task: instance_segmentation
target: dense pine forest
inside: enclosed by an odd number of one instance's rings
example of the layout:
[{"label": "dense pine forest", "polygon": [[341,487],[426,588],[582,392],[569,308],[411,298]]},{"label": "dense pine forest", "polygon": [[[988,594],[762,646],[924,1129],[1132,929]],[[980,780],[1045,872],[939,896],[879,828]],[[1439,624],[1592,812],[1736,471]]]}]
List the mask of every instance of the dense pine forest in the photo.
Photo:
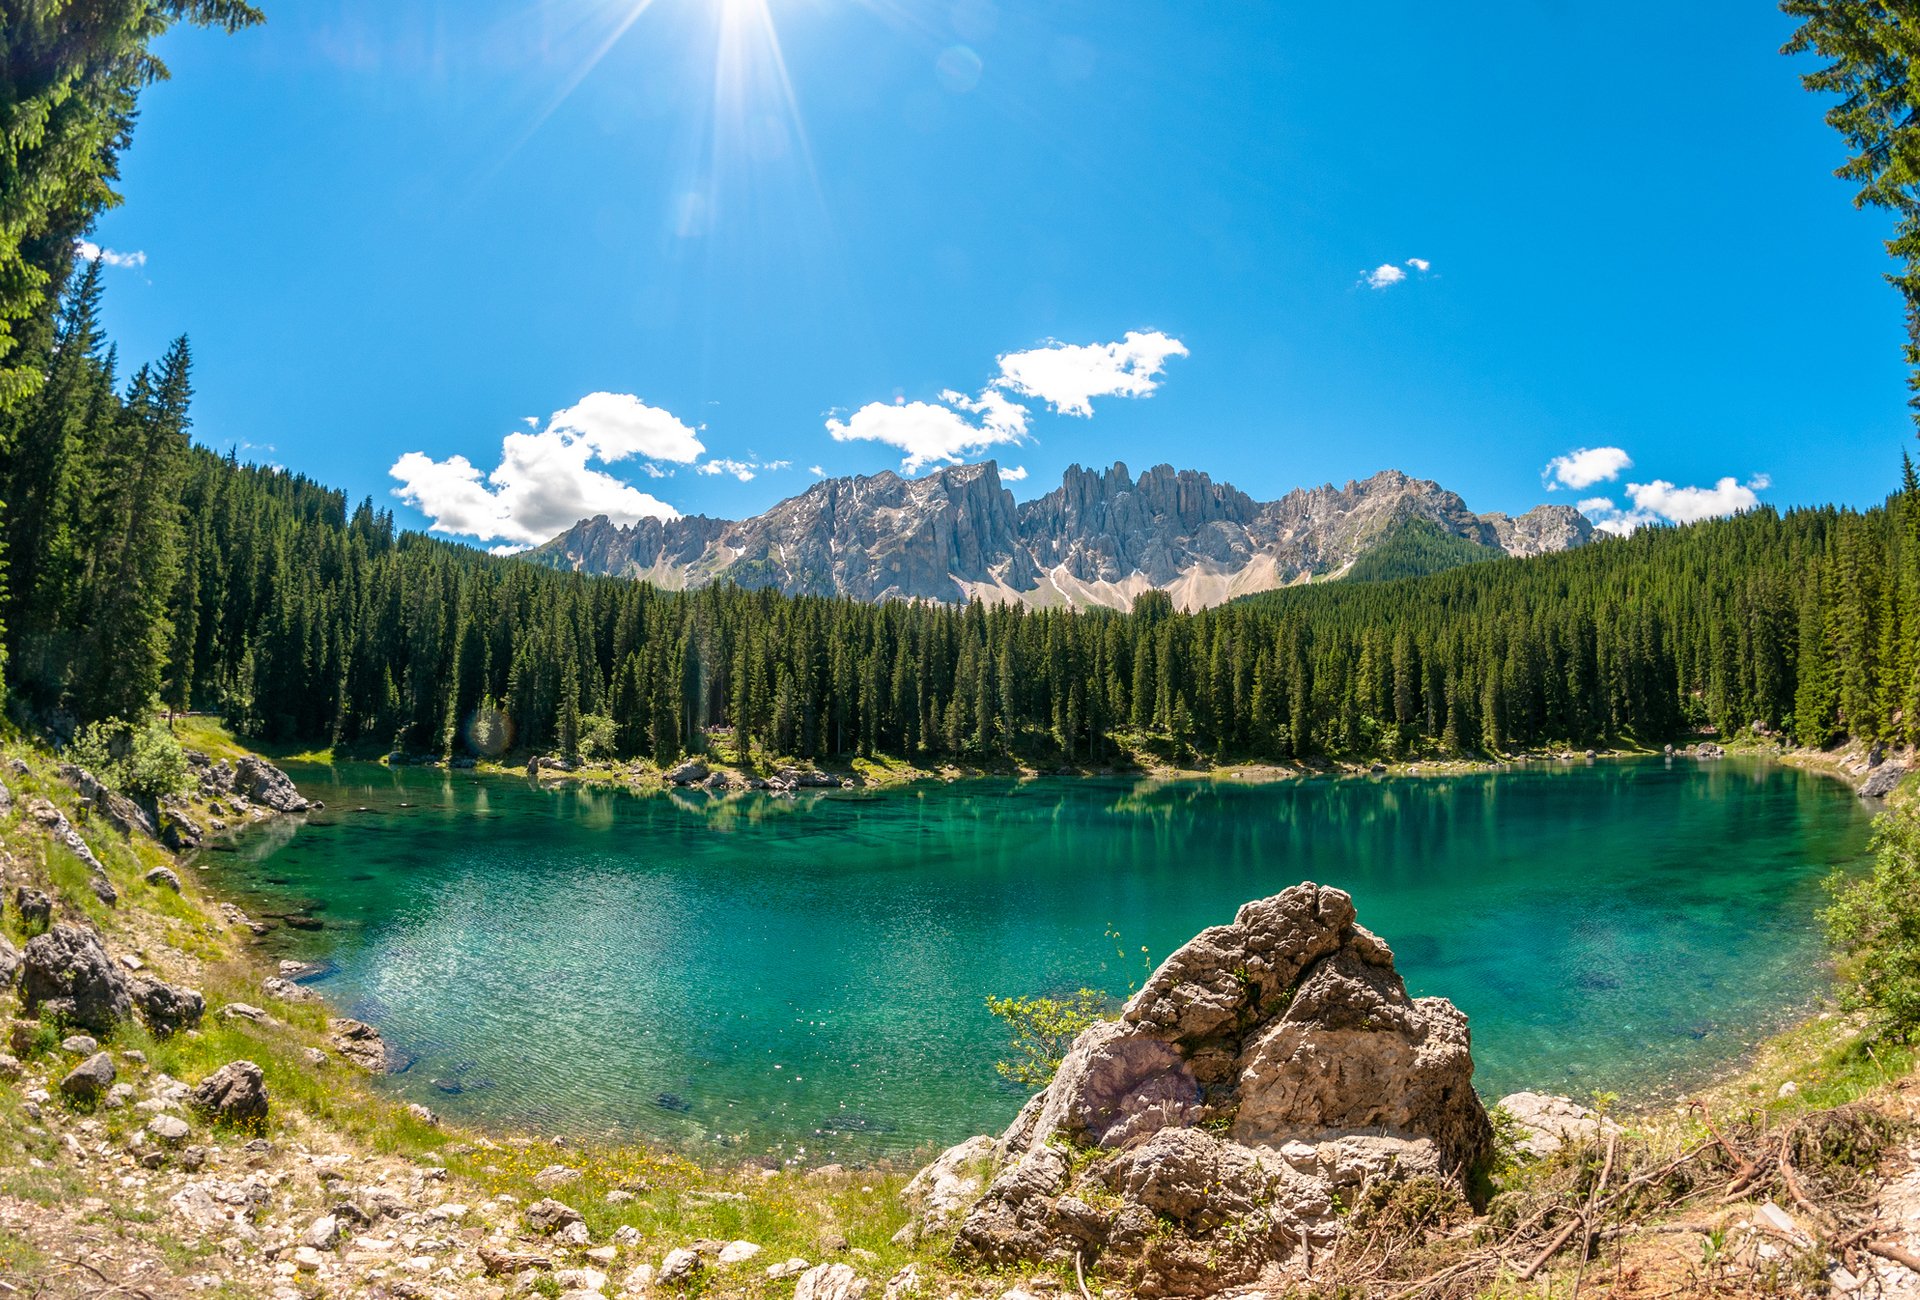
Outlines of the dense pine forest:
[{"label": "dense pine forest", "polygon": [[1101,763],[1144,749],[1162,757],[1246,760],[1494,754],[1548,745],[1661,744],[1702,728],[1779,731],[1808,746],[1850,735],[1910,742],[1920,733],[1920,486],[1913,473],[1881,509],[1769,511],[1682,528],[1651,528],[1557,556],[1479,561],[1424,536],[1385,552],[1381,573],[1454,565],[1422,576],[1316,584],[1189,615],[1150,595],[1128,613],[796,599],[732,586],[686,593],[563,573],[398,531],[391,516],[295,475],[236,463],[190,445],[190,355],[185,341],[123,381],[99,329],[99,274],[79,276],[49,341],[44,385],[7,418],[5,543],[13,565],[4,603],[10,686],[18,709],[55,730],[156,705],[221,712],[253,737],[414,754],[526,751],[661,761],[715,747],[729,758],[856,756]]}]

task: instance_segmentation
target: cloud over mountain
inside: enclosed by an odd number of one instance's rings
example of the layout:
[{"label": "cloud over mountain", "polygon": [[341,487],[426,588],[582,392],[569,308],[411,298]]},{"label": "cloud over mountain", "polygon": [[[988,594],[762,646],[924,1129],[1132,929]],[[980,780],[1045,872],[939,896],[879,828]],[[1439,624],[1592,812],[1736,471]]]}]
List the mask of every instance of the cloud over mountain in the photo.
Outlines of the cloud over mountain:
[{"label": "cloud over mountain", "polygon": [[670,413],[647,405],[633,395],[602,392],[589,395],[571,407],[553,414],[544,430],[510,433],[502,439],[500,464],[485,474],[463,455],[436,460],[417,450],[400,456],[389,472],[400,484],[394,495],[428,515],[433,531],[519,545],[540,543],[583,517],[602,515],[631,524],[641,518],[677,519],[679,511],[595,466],[634,461],[659,476],[659,462],[690,465],[706,450],[695,431]]}]

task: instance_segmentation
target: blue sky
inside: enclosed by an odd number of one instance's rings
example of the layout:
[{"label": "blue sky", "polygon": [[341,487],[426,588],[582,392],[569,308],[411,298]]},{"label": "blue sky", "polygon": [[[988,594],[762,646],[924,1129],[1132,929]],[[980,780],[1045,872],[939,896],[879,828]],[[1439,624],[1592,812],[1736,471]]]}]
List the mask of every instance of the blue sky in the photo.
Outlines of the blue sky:
[{"label": "blue sky", "polygon": [[825,473],[867,473],[980,452],[1028,472],[1021,499],[1043,492],[1069,463],[1199,467],[1260,497],[1393,467],[1442,481],[1482,511],[1606,497],[1616,526],[1760,501],[1870,503],[1886,492],[1907,439],[1898,297],[1883,283],[1885,221],[1855,212],[1832,171],[1841,149],[1778,49],[1791,25],[1752,0],[1601,7],[1563,1],[1310,7],[1267,0],[940,0],[489,0],[263,0],[270,23],[232,38],[186,29],[163,43],[175,79],[150,91],[125,173],[126,204],[101,220],[95,241],[132,261],[111,275],[107,319],[127,358],[153,357],[180,331],[196,343],[198,435],[429,519],[395,488],[489,545],[523,542],[575,507],[751,514]]}]

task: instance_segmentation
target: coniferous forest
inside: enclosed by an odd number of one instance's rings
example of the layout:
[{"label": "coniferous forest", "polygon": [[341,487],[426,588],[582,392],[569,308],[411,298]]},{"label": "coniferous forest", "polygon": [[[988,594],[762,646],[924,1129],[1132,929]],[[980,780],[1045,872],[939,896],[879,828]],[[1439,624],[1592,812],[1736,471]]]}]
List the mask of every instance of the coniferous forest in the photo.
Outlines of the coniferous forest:
[{"label": "coniferous forest", "polygon": [[146,702],[221,713],[258,738],[441,755],[514,749],[666,761],[707,748],[714,728],[727,755],[1102,762],[1143,743],[1173,756],[1245,760],[1488,754],[1546,745],[1659,744],[1709,726],[1725,734],[1758,725],[1812,746],[1847,735],[1907,742],[1920,737],[1920,487],[1912,470],[1882,508],[1755,512],[1682,528],[1655,527],[1551,557],[1479,562],[1413,578],[1319,584],[1184,615],[1163,596],[1142,597],[1131,613],[847,602],[725,587],[685,593],[559,572],[396,530],[392,517],[296,475],[244,465],[189,445],[189,355],[185,341],[123,382],[97,324],[98,275],[79,277],[51,337],[45,386],[10,417],[6,540],[13,567],[5,604],[10,687],[22,706],[57,724],[133,714]]},{"label": "coniferous forest", "polygon": [[[1498,753],[1546,745],[1658,744],[1710,726],[1725,734],[1755,726],[1812,746],[1841,738],[1920,740],[1920,488],[1911,465],[1884,506],[1772,511],[1679,528],[1657,527],[1543,559],[1479,561],[1442,537],[1404,536],[1351,580],[1274,593],[1189,616],[1150,595],[1129,613],[857,603],[727,587],[686,593],[554,572],[397,530],[392,516],[300,477],[225,460],[191,444],[191,354],[185,339],[129,373],[101,331],[99,263],[75,266],[75,242],[106,205],[142,87],[165,74],[147,45],[176,21],[240,28],[259,16],[239,0],[93,0],[84,33],[57,12],[7,5],[0,169],[16,182],[0,188],[0,527],[6,688],[16,714],[53,732],[154,707],[218,711],[258,738],[437,754],[519,750],[667,760],[706,748],[717,729],[729,754],[1101,761],[1143,744],[1180,758],[1280,759]],[[1861,183],[1860,202],[1897,215],[1895,285],[1914,302],[1917,201],[1899,166],[1920,128],[1885,94],[1898,44],[1860,40],[1891,29],[1858,6],[1788,0],[1802,26],[1789,47],[1830,61],[1806,83],[1843,100],[1828,116],[1854,154],[1840,174]]]}]

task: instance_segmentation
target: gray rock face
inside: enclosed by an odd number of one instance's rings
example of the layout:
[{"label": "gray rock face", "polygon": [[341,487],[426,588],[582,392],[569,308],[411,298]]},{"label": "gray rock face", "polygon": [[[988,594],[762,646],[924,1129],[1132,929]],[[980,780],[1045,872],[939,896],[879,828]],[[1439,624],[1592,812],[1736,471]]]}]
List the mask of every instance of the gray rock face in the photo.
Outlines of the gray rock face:
[{"label": "gray rock face", "polygon": [[84,797],[95,811],[123,833],[130,835],[137,833],[150,838],[157,838],[153,818],[134,801],[107,787],[90,772],[71,764],[62,764],[58,770],[60,778]]},{"label": "gray rock face", "polygon": [[21,969],[21,996],[24,1007],[31,1015],[54,1016],[99,1033],[107,1033],[133,1013],[128,980],[96,935],[77,927],[61,924],[27,942]]},{"label": "gray rock face", "polygon": [[1906,768],[1898,762],[1884,761],[1873,769],[1859,788],[1859,795],[1864,798],[1883,798],[1892,793],[1906,774]]},{"label": "gray rock face", "polygon": [[892,474],[825,480],[759,516],[739,523],[697,518],[614,527],[605,517],[586,520],[528,555],[554,567],[644,579],[672,589],[727,580],[799,594],[962,602],[971,598],[1044,605],[1067,603],[1125,608],[1144,589],[1167,590],[1183,608],[1197,608],[1306,579],[1337,575],[1399,524],[1425,519],[1451,534],[1518,556],[1582,545],[1593,536],[1591,525],[1571,506],[1542,506],[1519,517],[1474,514],[1451,492],[1392,470],[1338,489],[1329,484],[1263,503],[1202,473],[1157,466],[1136,479],[1120,463],[1102,472],[1073,466],[1052,493],[1018,506],[992,462],[943,468],[913,480]]},{"label": "gray rock face", "polygon": [[269,1100],[262,1070],[252,1061],[240,1060],[231,1062],[205,1078],[189,1093],[189,1102],[196,1109],[221,1122],[235,1124],[259,1124],[268,1117]]},{"label": "gray rock face", "polygon": [[157,1036],[165,1037],[197,1026],[205,1014],[204,996],[195,990],[174,987],[150,978],[136,978],[131,983],[130,990],[133,1002],[148,1026]]},{"label": "gray rock face", "polygon": [[287,813],[307,811],[312,805],[297,790],[285,772],[264,760],[250,756],[240,760],[234,770],[234,789],[253,801],[278,812]]},{"label": "gray rock face", "polygon": [[27,814],[48,832],[51,838],[65,846],[94,872],[103,873],[104,868],[91,849],[60,810],[50,802],[41,798],[35,798],[27,806]]},{"label": "gray rock face", "polygon": [[20,953],[4,938],[0,936],[0,991],[11,987],[20,968],[22,960]]},{"label": "gray rock face", "polygon": [[[1089,1259],[1142,1295],[1203,1294],[1251,1282],[1307,1244],[1330,1244],[1342,1229],[1338,1205],[1375,1180],[1429,1175],[1465,1188],[1467,1173],[1490,1154],[1493,1129],[1471,1086],[1472,1067],[1466,1018],[1442,998],[1409,999],[1385,944],[1357,924],[1351,899],[1341,891],[1305,884],[1243,907],[1232,924],[1207,930],[1172,955],[1114,1021],[1090,1027],[1074,1044],[1048,1089],[1034,1098],[997,1145],[998,1165],[981,1198],[964,1213],[954,1242],[959,1253],[994,1265]],[[911,1184],[924,1207],[928,1190],[978,1156],[977,1142],[950,1152]]]}]

